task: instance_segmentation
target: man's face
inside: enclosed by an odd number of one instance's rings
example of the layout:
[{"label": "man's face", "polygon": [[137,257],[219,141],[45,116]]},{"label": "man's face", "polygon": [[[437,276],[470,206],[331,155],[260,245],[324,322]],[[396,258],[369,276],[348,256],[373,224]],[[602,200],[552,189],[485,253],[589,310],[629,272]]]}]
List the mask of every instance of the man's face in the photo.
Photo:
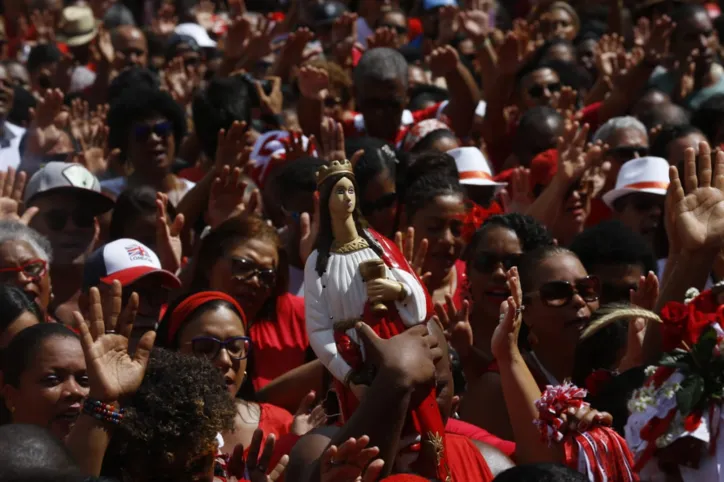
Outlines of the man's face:
[{"label": "man's face", "polygon": [[40,196],[29,204],[39,209],[38,213],[32,219],[31,226],[49,239],[53,252],[54,264],[62,265],[83,264],[87,256],[91,253],[98,236],[99,230],[94,211],[89,207],[87,199],[81,198],[70,190],[66,190],[62,192],[53,192]]},{"label": "man's face", "polygon": [[131,26],[120,26],[113,38],[114,50],[119,54],[123,62],[123,67],[130,67],[134,66],[143,68],[147,66],[148,62],[148,50],[146,38],[140,30]]},{"label": "man's face", "polygon": [[520,97],[523,110],[537,106],[546,106],[550,105],[555,95],[562,87],[558,74],[550,68],[543,68],[534,71],[529,74],[521,81],[520,92]]},{"label": "man's face", "polygon": [[611,170],[608,176],[604,190],[606,192],[614,188],[617,176],[620,169],[623,164],[630,160],[648,155],[649,143],[648,136],[645,132],[635,128],[622,128],[616,130],[605,142],[609,147],[606,152],[605,159],[611,162]]},{"label": "man's face", "polygon": [[657,194],[647,193],[633,193],[625,196],[615,202],[615,217],[632,230],[644,236],[653,245],[658,227],[662,222],[665,196]]},{"label": "man's face", "polygon": [[369,136],[387,140],[395,140],[400,127],[403,112],[408,100],[405,89],[401,80],[394,81],[370,81],[361,86],[357,86],[356,97],[357,108],[363,115],[367,132]]},{"label": "man's face", "polygon": [[629,302],[631,289],[636,290],[641,276],[645,275],[644,270],[641,265],[633,264],[602,264],[594,265],[588,273],[599,278],[601,286],[600,304],[623,302]]},{"label": "man's face", "polygon": [[694,50],[698,50],[699,55],[694,58],[698,72],[705,73],[715,59],[718,48],[718,39],[710,18],[705,11],[700,11],[678,23],[672,43],[676,53],[676,58],[680,61],[686,61]]},{"label": "man's face", "polygon": [[12,85],[12,81],[5,66],[0,66],[0,118],[4,119],[6,117],[12,106],[14,97],[14,91]]}]

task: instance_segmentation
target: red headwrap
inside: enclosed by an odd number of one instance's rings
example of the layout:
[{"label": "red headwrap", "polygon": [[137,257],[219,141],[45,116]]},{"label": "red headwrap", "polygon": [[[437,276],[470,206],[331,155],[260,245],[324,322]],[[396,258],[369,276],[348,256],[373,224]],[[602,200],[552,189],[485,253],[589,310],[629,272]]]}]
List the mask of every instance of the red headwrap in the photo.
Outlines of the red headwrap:
[{"label": "red headwrap", "polygon": [[245,313],[235,299],[225,293],[216,291],[203,291],[192,295],[183,300],[171,313],[170,321],[167,334],[168,340],[172,340],[179,329],[184,320],[188,318],[196,309],[212,301],[219,300],[225,301],[231,304],[240,315],[243,326],[246,328],[247,324]]}]

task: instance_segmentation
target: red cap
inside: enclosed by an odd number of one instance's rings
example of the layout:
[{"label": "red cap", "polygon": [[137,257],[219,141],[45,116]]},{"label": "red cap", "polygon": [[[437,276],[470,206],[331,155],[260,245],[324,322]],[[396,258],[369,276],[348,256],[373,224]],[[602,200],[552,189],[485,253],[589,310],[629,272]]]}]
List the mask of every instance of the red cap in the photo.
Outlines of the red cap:
[{"label": "red cap", "polygon": [[558,168],[558,151],[555,149],[550,149],[535,156],[531,162],[530,169],[530,181],[531,189],[535,189],[538,185],[545,187],[551,182]]}]

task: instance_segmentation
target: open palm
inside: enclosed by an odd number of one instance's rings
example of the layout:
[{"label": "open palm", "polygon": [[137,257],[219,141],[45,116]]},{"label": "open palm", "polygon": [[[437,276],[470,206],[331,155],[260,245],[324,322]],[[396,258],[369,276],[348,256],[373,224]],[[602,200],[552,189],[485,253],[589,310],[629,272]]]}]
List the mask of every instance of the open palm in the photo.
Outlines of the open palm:
[{"label": "open palm", "polygon": [[713,170],[712,169],[711,149],[706,142],[701,142],[699,148],[698,163],[693,149],[689,148],[685,154],[683,185],[676,167],[670,167],[670,180],[672,184],[673,198],[672,203],[675,231],[683,249],[691,251],[703,248],[719,248],[724,240],[724,162],[724,152],[717,152]]},{"label": "open palm", "polygon": [[[76,324],[81,336],[81,341],[86,361],[90,390],[89,396],[94,399],[111,402],[130,396],[138,389],[143,379],[155,338],[155,331],[150,331],[143,335],[132,357],[128,351],[129,338],[138,307],[138,296],[134,293],[130,298],[125,309],[121,313],[121,284],[114,280],[110,294],[105,303],[101,301],[100,293],[96,287],[91,288],[89,295],[90,299],[89,320],[85,321],[80,313],[74,312]],[[103,312],[107,313],[105,321]]]}]

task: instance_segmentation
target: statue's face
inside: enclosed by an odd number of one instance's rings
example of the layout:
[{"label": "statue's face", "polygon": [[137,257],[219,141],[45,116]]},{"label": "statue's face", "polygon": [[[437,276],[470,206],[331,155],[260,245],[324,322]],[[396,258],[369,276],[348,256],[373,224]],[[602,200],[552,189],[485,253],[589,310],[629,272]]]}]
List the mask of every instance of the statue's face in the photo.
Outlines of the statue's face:
[{"label": "statue's face", "polygon": [[347,218],[354,211],[356,203],[356,194],[354,185],[350,179],[343,177],[334,185],[329,200],[329,208],[330,214],[333,219],[338,218]]}]

